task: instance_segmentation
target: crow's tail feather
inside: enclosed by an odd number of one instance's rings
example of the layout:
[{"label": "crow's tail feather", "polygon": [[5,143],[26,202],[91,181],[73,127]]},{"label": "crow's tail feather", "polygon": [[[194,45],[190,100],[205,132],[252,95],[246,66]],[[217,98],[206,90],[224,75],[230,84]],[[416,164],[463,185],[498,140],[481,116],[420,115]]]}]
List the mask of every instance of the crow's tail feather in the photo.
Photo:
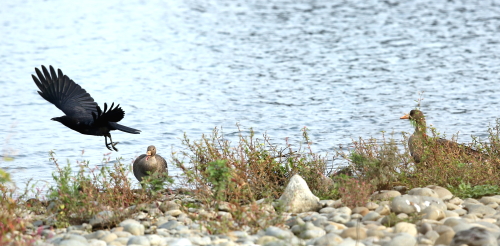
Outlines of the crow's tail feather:
[{"label": "crow's tail feather", "polygon": [[117,123],[111,122],[110,123],[111,125],[118,130],[129,133],[134,134],[138,134],[142,131],[136,129],[121,125]]}]

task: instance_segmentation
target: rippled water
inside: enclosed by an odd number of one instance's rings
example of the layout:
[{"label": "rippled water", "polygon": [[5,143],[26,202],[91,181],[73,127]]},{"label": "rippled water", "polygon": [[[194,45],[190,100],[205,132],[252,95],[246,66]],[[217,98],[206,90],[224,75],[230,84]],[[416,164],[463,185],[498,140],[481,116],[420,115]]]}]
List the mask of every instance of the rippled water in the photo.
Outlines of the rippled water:
[{"label": "rippled water", "polygon": [[[485,138],[488,124],[494,123],[499,111],[500,5],[493,1],[328,1],[245,1],[241,0],[185,1],[41,1],[27,0],[7,2],[0,10],[0,72],[0,141],[3,156],[13,157],[12,161],[0,160],[0,167],[11,173],[15,181],[22,183],[29,179],[50,180],[54,165],[49,159],[48,151],[54,150],[60,162],[89,160],[93,166],[100,164],[103,158],[123,157],[128,164],[151,144],[156,145],[160,153],[168,159],[171,151],[181,149],[180,139],[185,131],[193,140],[210,133],[215,126],[222,127],[228,138],[234,139],[237,122],[246,130],[251,127],[259,134],[267,132],[276,143],[284,143],[287,136],[294,144],[301,140],[301,127],[308,126],[315,152],[333,152],[340,144],[347,145],[358,137],[381,137],[381,131],[392,132],[413,131],[408,121],[399,120],[400,116],[414,108],[420,92],[424,92],[421,108],[427,115],[427,121],[440,131],[450,135],[460,132],[459,142],[468,142],[471,134]],[[57,67],[88,91],[99,104],[117,102],[127,112],[122,124],[142,130],[140,136],[113,131],[113,140],[119,141],[119,152],[108,154],[103,137],[85,136],[68,129],[49,118],[63,115],[61,111],[40,97],[30,75],[42,64]],[[179,173],[174,166],[169,166],[171,174]]]}]

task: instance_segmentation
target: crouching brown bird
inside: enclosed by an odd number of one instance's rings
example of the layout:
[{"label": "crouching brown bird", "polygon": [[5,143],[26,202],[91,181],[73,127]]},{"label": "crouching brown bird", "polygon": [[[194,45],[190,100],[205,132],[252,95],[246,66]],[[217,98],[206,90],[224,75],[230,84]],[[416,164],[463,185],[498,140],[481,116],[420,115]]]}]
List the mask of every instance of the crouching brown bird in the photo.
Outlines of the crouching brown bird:
[{"label": "crouching brown bird", "polygon": [[144,177],[151,175],[154,173],[162,173],[168,176],[168,168],[167,163],[164,158],[157,154],[156,155],[156,150],[155,146],[151,145],[147,147],[146,154],[141,155],[134,161],[133,166],[134,175],[140,183]]},{"label": "crouching brown bird", "polygon": [[424,114],[419,110],[411,110],[409,114],[404,115],[399,119],[409,119],[415,127],[415,131],[410,137],[408,141],[408,146],[411,154],[416,164],[423,163],[432,151],[427,146],[438,146],[445,152],[449,154],[457,154],[463,157],[467,157],[468,156],[479,161],[488,159],[488,155],[461,144],[441,138],[436,138],[428,137],[426,133],[427,128]]},{"label": "crouching brown bird", "polygon": [[[42,65],[42,72],[37,67],[35,70],[38,77],[31,75],[34,81],[38,87],[40,96],[64,112],[64,116],[52,118],[51,120],[57,121],[69,128],[82,134],[100,136],[105,136],[105,144],[108,149],[118,151],[115,146],[118,142],[113,143],[111,136],[110,131],[117,130],[138,135],[141,131],[116,123],[124,118],[125,113],[119,105],[114,106],[113,102],[109,110],[105,102],[103,111],[86,90],[62,73],[60,69],[56,72],[52,66],[49,67],[50,72]],[[111,141],[108,143],[107,138]]]}]

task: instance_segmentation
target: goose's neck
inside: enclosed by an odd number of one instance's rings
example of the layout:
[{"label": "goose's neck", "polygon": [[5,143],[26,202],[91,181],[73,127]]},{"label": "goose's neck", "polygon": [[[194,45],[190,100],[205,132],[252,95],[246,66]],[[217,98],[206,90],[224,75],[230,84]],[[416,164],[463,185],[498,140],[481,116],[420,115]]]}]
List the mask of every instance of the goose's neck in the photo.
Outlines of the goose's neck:
[{"label": "goose's neck", "polygon": [[421,136],[426,136],[426,122],[422,120],[420,121],[415,121],[415,134]]}]

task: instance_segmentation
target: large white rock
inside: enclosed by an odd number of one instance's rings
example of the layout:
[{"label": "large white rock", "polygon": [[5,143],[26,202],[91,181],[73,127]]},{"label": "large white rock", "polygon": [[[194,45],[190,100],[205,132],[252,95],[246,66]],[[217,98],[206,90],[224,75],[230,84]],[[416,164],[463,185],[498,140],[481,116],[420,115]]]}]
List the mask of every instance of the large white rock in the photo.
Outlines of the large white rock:
[{"label": "large white rock", "polygon": [[397,214],[402,213],[408,214],[415,213],[420,213],[427,207],[433,204],[439,209],[443,211],[447,211],[446,204],[442,200],[438,198],[425,196],[409,195],[403,195],[394,198],[391,203],[391,211],[397,213]]},{"label": "large white rock", "polygon": [[289,183],[286,188],[279,200],[284,208],[285,212],[298,213],[313,211],[318,211],[322,207],[320,203],[320,199],[313,194],[310,190],[306,182],[300,175],[296,174],[291,178]]}]

